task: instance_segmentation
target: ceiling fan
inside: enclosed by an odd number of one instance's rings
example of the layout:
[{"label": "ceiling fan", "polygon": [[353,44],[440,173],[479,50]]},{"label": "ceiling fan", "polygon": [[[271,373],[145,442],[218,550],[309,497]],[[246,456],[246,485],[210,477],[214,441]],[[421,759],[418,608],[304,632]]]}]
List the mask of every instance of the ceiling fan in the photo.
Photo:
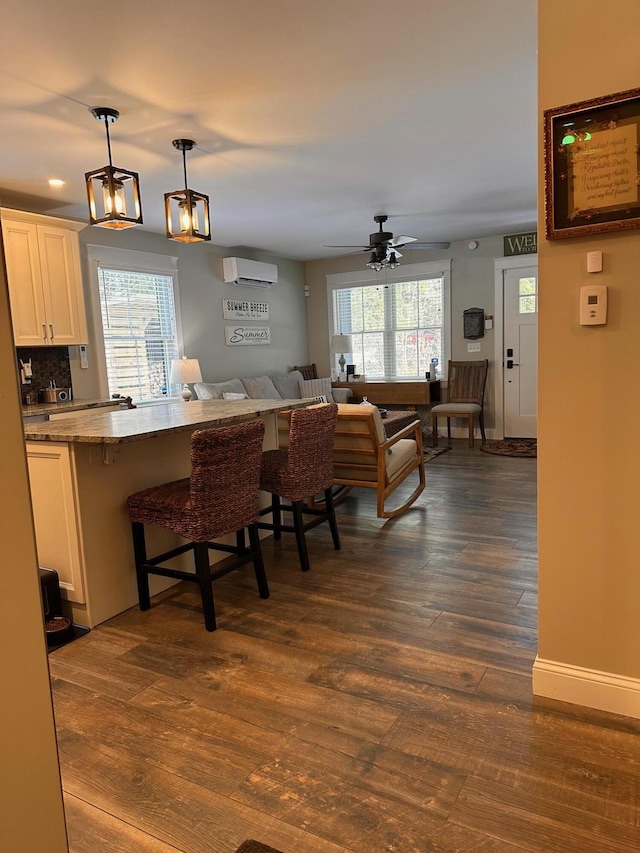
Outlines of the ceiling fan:
[{"label": "ceiling fan", "polygon": [[400,236],[394,239],[394,235],[390,232],[383,230],[383,225],[388,219],[387,215],[381,214],[374,216],[374,220],[379,226],[379,231],[369,234],[369,245],[339,245],[325,246],[329,248],[356,248],[362,251],[371,253],[370,259],[367,266],[378,271],[385,267],[393,269],[400,265],[398,259],[403,255],[397,250],[405,247],[413,249],[446,249],[450,247],[450,242],[420,242],[417,238],[409,236]]}]

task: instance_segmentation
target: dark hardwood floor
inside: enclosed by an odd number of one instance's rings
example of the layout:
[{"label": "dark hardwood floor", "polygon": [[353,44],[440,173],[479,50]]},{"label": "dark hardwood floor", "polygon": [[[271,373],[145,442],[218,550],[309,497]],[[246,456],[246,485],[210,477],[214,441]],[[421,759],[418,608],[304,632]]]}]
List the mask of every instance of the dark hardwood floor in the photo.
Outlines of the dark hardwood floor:
[{"label": "dark hardwood floor", "polygon": [[536,569],[535,460],[490,456],[457,441],[452,451],[427,464],[427,491],[406,514],[386,522],[376,518],[373,495],[356,491],[337,509],[344,550],[334,552],[326,524],[308,534],[313,569],[301,573],[291,537],[263,543],[272,598],[259,600],[250,566],[215,583],[219,630],[209,635],[204,628],[196,589],[182,583],[145,614],[133,609],[49,655],[71,850],[75,853],[206,853],[233,853],[244,839],[256,838],[286,853],[548,853],[628,853],[639,850],[640,723],[631,720],[532,697],[530,672],[536,651]]}]

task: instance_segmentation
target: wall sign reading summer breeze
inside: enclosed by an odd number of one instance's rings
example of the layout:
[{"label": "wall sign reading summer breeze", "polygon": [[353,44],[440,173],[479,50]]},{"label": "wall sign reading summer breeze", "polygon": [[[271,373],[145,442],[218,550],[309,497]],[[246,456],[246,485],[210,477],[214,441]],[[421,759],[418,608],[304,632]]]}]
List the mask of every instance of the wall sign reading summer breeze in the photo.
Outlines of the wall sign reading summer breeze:
[{"label": "wall sign reading summer breeze", "polygon": [[269,320],[269,307],[268,303],[248,300],[232,299],[223,299],[223,319],[244,319]]},{"label": "wall sign reading summer breeze", "polygon": [[270,327],[225,326],[225,341],[227,346],[246,345],[266,345],[270,344]]}]

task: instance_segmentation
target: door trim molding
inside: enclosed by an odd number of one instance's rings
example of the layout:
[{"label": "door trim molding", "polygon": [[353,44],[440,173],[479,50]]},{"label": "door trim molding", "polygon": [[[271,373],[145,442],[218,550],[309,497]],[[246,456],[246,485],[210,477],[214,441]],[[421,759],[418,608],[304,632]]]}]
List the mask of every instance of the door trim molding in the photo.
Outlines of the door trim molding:
[{"label": "door trim molding", "polygon": [[495,438],[504,439],[504,403],[503,368],[504,332],[504,275],[505,271],[535,266],[537,269],[539,256],[535,253],[494,259],[494,398]]}]

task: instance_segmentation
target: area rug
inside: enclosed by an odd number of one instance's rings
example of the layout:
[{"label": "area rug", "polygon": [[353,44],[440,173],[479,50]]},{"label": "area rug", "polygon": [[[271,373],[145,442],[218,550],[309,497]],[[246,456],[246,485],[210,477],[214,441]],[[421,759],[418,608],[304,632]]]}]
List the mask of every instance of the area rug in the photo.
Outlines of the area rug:
[{"label": "area rug", "polygon": [[255,840],[247,840],[241,844],[235,853],[281,853],[281,852],[272,847]]},{"label": "area rug", "polygon": [[423,451],[424,459],[425,463],[429,462],[452,449],[448,446],[440,446],[436,447],[428,446],[423,446]]},{"label": "area rug", "polygon": [[499,455],[512,457],[533,458],[537,457],[537,439],[505,439],[503,440],[494,440],[486,441],[480,446],[481,451],[495,455]]}]

